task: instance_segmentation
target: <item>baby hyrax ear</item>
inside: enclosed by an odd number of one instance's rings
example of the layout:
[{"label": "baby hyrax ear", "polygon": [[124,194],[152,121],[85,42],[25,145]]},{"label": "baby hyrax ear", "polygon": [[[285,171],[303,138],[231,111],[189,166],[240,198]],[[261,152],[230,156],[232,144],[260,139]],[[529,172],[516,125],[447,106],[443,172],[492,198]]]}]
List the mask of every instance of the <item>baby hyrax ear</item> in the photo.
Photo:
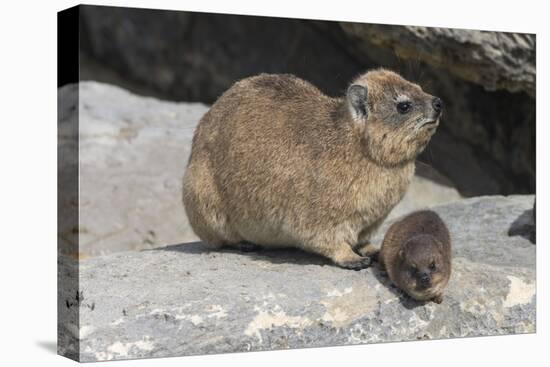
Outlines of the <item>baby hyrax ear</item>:
[{"label": "baby hyrax ear", "polygon": [[347,91],[347,99],[349,108],[353,118],[357,120],[366,120],[368,113],[367,103],[368,91],[367,87],[362,85],[354,84],[349,87]]},{"label": "baby hyrax ear", "polygon": [[405,258],[405,254],[403,249],[400,249],[398,252],[398,257],[402,260],[406,259]]}]

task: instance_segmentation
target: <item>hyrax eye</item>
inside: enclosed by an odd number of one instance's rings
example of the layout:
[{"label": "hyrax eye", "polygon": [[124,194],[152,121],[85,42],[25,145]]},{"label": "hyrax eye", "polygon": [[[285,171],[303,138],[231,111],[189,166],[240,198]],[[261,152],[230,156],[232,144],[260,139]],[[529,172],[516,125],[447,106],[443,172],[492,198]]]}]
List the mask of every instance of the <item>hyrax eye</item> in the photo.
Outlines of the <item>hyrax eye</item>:
[{"label": "hyrax eye", "polygon": [[404,101],[406,102],[401,102],[397,103],[396,107],[398,112],[402,114],[408,113],[412,108],[412,103],[408,101]]},{"label": "hyrax eye", "polygon": [[434,271],[435,269],[436,271],[436,265],[434,261],[432,261],[429,266],[430,270]]}]

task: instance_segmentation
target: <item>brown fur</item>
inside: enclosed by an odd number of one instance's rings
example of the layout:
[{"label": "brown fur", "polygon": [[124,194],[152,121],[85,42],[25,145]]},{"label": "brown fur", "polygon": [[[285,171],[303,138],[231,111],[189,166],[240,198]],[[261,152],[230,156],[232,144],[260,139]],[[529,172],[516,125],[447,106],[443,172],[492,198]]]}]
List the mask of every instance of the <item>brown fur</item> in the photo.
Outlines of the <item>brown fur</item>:
[{"label": "brown fur", "polygon": [[[362,255],[369,255],[373,250],[369,243],[370,236],[405,193],[414,172],[414,160],[426,145],[438,125],[438,118],[428,106],[432,97],[394,73],[386,70],[375,70],[361,76],[353,83],[368,87],[367,107],[368,117],[355,116],[349,95],[343,98],[329,98],[309,83],[291,75],[259,75],[239,81],[223,94],[203,117],[195,131],[191,154],[183,183],[183,200],[192,228],[203,241],[214,248],[224,245],[236,246],[245,240],[266,247],[296,247],[328,257],[341,266],[355,269],[367,266],[370,260],[354,252],[354,247]],[[397,94],[405,94],[418,103],[418,109],[407,116],[397,114],[394,99]],[[418,129],[418,123],[422,117],[430,118],[433,123]]]},{"label": "brown fur", "polygon": [[[391,225],[385,236],[379,256],[379,260],[386,269],[390,278],[395,285],[406,292],[412,297],[420,301],[432,300],[437,303],[441,303],[443,290],[448,283],[451,273],[451,241],[448,229],[445,224],[435,212],[426,210],[412,213]],[[421,273],[431,280],[423,286],[419,280]],[[432,262],[435,268],[430,268]]]}]

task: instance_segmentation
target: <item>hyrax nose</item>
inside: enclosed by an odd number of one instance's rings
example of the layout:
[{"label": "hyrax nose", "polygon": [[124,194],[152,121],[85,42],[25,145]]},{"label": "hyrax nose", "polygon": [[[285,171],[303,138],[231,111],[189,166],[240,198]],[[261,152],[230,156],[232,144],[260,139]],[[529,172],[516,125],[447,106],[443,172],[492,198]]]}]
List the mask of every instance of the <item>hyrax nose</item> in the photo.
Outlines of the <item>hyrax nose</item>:
[{"label": "hyrax nose", "polygon": [[443,108],[443,102],[440,98],[436,97],[432,99],[432,106],[436,113],[440,114]]},{"label": "hyrax nose", "polygon": [[428,286],[430,283],[430,278],[428,274],[427,273],[423,273],[420,275],[420,279],[419,279],[422,286]]}]

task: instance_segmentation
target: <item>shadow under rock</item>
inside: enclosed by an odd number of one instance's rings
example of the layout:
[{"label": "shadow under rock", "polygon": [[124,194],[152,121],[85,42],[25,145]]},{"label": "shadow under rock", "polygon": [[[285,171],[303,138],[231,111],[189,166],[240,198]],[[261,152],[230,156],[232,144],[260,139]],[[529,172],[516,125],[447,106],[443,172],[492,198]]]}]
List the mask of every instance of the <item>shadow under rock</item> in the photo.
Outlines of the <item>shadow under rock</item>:
[{"label": "shadow under rock", "polygon": [[528,240],[535,245],[535,232],[534,211],[533,209],[529,209],[525,211],[517,218],[514,221],[510,226],[508,232],[508,236],[520,236]]},{"label": "shadow under rock", "polygon": [[326,265],[335,266],[331,261],[321,256],[310,253],[297,249],[292,248],[284,249],[264,249],[260,247],[253,251],[243,251],[233,247],[225,247],[214,249],[209,248],[201,242],[193,242],[183,244],[171,245],[146,251],[170,251],[191,254],[229,253],[242,255],[254,260],[268,261],[275,264],[319,265],[322,266]]}]

